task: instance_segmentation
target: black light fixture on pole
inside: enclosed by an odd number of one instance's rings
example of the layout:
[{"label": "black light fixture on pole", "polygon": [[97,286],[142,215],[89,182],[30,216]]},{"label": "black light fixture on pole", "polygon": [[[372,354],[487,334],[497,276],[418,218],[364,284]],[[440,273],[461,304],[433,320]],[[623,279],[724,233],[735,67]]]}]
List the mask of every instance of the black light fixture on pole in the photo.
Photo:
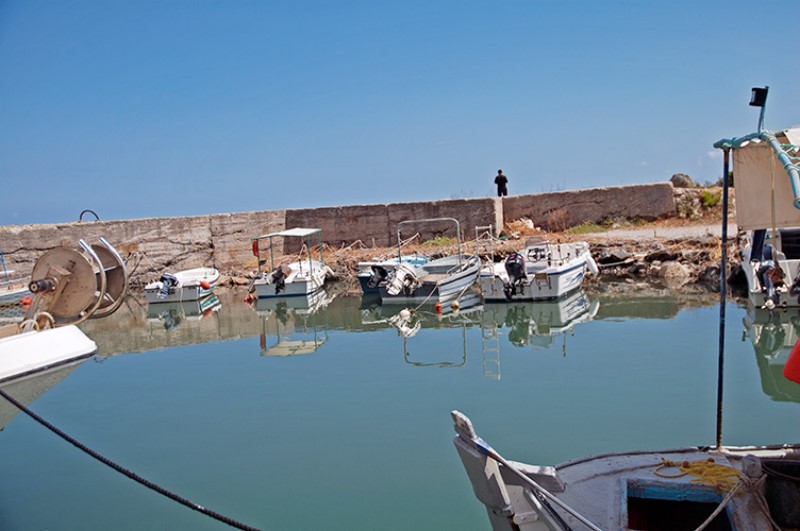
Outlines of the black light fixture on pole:
[{"label": "black light fixture on pole", "polygon": [[761,109],[758,125],[758,131],[759,133],[763,131],[763,126],[766,103],[769,87],[765,86],[766,87],[753,87],[751,93],[751,99],[749,105],[751,106],[760,107]]}]

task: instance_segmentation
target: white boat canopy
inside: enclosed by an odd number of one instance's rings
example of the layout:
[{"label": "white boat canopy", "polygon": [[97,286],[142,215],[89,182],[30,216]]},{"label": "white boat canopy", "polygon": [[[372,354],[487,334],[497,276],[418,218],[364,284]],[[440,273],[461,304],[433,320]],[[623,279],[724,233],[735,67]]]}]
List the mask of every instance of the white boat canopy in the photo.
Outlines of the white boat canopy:
[{"label": "white boat canopy", "polygon": [[294,228],[285,230],[271,233],[264,235],[259,236],[253,239],[260,239],[276,237],[307,237],[317,233],[321,233],[321,229],[315,228]]},{"label": "white boat canopy", "polygon": [[733,167],[737,223],[740,229],[747,230],[800,227],[800,208],[798,204],[799,192],[797,178],[800,159],[800,127],[776,132],[763,131],[739,138],[720,140],[714,147],[733,150]]}]

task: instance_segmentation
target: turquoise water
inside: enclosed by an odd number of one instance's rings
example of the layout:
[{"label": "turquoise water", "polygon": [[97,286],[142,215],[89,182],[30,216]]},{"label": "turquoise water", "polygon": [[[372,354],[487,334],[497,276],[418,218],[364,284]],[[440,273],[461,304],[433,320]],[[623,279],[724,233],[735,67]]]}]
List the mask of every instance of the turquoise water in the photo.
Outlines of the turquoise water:
[{"label": "turquoise water", "polygon": [[[84,328],[105,354],[31,384],[3,387],[30,402],[32,409],[95,450],[152,481],[213,510],[261,529],[487,529],[488,521],[469,484],[452,444],[451,409],[469,414],[479,434],[507,458],[537,464],[551,464],[595,453],[715,443],[718,307],[713,298],[581,296],[558,305],[500,304],[469,308],[440,317],[419,312],[406,323],[390,322],[399,311],[349,296],[317,301],[317,311],[265,305],[256,311],[236,296],[220,296],[222,304],[199,315],[189,307],[157,312],[131,303],[112,317],[87,323]],[[22,414],[14,416],[4,403],[0,453],[0,529],[123,530],[225,529],[229,527],[166,499],[93,460]],[[791,319],[773,321],[732,303],[727,306],[724,442],[731,445],[800,441],[800,385],[780,380],[780,366],[796,337]]]}]

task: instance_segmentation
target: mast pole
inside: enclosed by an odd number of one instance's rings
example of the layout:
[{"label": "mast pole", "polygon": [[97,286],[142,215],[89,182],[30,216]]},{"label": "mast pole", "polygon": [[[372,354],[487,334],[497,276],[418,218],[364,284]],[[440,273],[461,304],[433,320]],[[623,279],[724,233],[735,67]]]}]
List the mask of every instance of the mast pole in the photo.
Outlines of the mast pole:
[{"label": "mast pole", "polygon": [[718,374],[717,397],[716,426],[716,445],[719,450],[722,445],[722,415],[724,360],[725,329],[726,309],[726,289],[727,277],[726,266],[727,244],[728,203],[729,189],[729,162],[730,148],[724,148],[723,177],[723,195],[721,247],[720,276],[720,308],[719,331]]}]

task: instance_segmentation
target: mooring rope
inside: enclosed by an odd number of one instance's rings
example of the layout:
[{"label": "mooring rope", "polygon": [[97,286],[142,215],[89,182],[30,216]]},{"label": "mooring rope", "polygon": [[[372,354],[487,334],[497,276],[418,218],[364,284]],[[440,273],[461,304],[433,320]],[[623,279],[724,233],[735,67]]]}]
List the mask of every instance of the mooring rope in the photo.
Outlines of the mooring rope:
[{"label": "mooring rope", "polygon": [[249,531],[259,531],[259,529],[239,522],[233,519],[202,506],[153,483],[103,456],[67,434],[29,409],[2,389],[0,389],[0,395],[31,418],[80,450],[129,478],[191,509],[238,529]]}]

